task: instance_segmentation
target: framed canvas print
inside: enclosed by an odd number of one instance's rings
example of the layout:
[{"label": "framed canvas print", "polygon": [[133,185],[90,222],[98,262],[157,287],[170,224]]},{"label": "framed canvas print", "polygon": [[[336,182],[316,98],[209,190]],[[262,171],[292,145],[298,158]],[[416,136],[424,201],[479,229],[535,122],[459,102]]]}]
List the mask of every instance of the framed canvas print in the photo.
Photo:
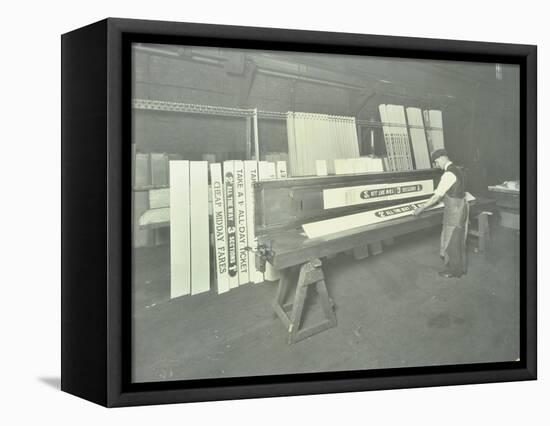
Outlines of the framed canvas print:
[{"label": "framed canvas print", "polygon": [[536,46],[118,19],[107,19],[62,36],[62,390],[107,406],[119,406],[536,379]]}]

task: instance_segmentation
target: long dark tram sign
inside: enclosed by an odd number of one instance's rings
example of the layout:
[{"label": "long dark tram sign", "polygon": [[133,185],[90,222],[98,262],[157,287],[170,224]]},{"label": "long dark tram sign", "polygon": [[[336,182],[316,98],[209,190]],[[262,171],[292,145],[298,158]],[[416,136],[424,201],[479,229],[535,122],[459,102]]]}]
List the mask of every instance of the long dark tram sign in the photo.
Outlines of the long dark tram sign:
[{"label": "long dark tram sign", "polygon": [[433,180],[427,180],[403,182],[398,184],[376,184],[347,187],[324,189],[323,196],[324,209],[329,209],[389,200],[397,200],[414,196],[430,195],[434,192]]}]

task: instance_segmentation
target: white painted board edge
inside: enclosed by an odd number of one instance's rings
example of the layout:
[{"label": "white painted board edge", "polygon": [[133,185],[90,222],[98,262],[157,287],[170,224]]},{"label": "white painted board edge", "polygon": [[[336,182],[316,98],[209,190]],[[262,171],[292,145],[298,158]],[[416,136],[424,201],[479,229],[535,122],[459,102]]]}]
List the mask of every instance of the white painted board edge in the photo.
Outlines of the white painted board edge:
[{"label": "white painted board edge", "polygon": [[[426,203],[427,200],[410,203],[400,204],[358,213],[301,225],[308,238],[315,238],[324,237],[332,234],[349,230],[355,228],[374,224],[412,215],[415,209]],[[443,203],[441,202],[427,210],[439,209],[443,207]],[[475,199],[470,193],[466,193],[467,200],[471,201]]]},{"label": "white painted board edge", "polygon": [[249,283],[249,265],[248,236],[247,219],[246,196],[245,173],[243,161],[239,160],[234,161],[235,183],[235,198],[236,216],[237,242],[238,258],[237,256],[239,285],[243,285]]},{"label": "white painted board edge", "polygon": [[216,270],[217,288],[218,294],[226,293],[229,289],[229,277],[227,267],[227,233],[226,224],[225,201],[225,194],[222,176],[222,168],[220,163],[210,164],[211,182],[211,187],[213,211],[213,226]]},{"label": "white painted board edge", "polygon": [[209,217],[208,213],[209,205],[208,176],[208,161],[190,161],[190,193],[191,255],[191,294],[193,295],[202,293],[210,290],[210,246]]},{"label": "white painted board edge", "polygon": [[170,276],[170,297],[173,298],[190,294],[191,286],[190,221],[190,171],[189,161],[183,160],[177,160],[169,162],[170,172]]},{"label": "white painted board edge", "polygon": [[230,160],[223,163],[223,172],[224,186],[226,201],[226,215],[227,235],[228,257],[228,270],[230,289],[237,288],[238,286],[238,275],[237,252],[236,218],[234,177],[234,160]]},{"label": "white painted board edge", "polygon": [[283,160],[280,160],[276,162],[276,175],[277,179],[285,179],[288,177],[287,168],[287,162]]},{"label": "white painted board edge", "polygon": [[[258,173],[257,162],[248,160],[244,162],[245,172],[246,197],[247,213],[248,245],[255,249],[257,242],[255,232],[255,208],[254,189],[253,184],[258,181]],[[264,274],[256,269],[255,254],[252,250],[249,253],[249,280],[255,283],[260,283],[264,281]]]}]

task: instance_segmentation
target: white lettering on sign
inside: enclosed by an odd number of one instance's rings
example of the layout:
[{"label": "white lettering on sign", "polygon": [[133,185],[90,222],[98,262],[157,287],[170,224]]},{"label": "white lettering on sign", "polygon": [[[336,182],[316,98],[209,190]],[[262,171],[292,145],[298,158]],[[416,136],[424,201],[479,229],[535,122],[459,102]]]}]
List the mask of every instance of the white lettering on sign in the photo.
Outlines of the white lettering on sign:
[{"label": "white lettering on sign", "polygon": [[429,179],[428,180],[412,181],[390,184],[376,184],[362,185],[349,187],[333,188],[323,190],[323,199],[324,209],[337,208],[383,201],[395,200],[417,196],[431,195],[434,190],[433,180]]},{"label": "white lettering on sign", "polygon": [[[302,225],[303,228],[308,238],[315,238],[322,237],[360,227],[384,222],[412,215],[416,209],[426,203],[426,199],[418,202],[401,204],[387,207],[324,220]],[[441,202],[436,205],[429,208],[428,210],[434,210],[443,208],[443,203]],[[475,200],[474,196],[467,192],[466,199],[469,202]]]},{"label": "white lettering on sign", "polygon": [[213,206],[213,215],[216,261],[216,269],[217,287],[218,293],[223,293],[229,290],[229,280],[227,258],[227,242],[225,208],[225,198],[221,164],[219,163],[214,163],[210,165],[211,173],[211,182]]}]

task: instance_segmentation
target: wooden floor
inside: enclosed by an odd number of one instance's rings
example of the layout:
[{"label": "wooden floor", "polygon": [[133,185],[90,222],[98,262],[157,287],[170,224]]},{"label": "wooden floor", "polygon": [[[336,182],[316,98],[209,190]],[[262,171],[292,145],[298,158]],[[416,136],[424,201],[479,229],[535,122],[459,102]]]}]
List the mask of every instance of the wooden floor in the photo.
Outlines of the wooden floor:
[{"label": "wooden floor", "polygon": [[[380,255],[361,260],[343,254],[324,263],[328,290],[336,305],[337,327],[290,346],[286,342],[286,331],[270,307],[276,288],[275,283],[250,284],[220,295],[213,292],[169,300],[169,253],[168,246],[136,250],[136,279],[134,295],[134,381],[150,381],[380,368],[515,360],[519,355],[519,286],[518,282],[519,238],[517,232],[497,227],[490,255],[475,254],[470,246],[468,275],[461,279],[444,279],[436,275],[442,264],[438,256],[438,231],[413,234],[400,238]],[[317,314],[314,295],[306,321],[314,321]]]}]

